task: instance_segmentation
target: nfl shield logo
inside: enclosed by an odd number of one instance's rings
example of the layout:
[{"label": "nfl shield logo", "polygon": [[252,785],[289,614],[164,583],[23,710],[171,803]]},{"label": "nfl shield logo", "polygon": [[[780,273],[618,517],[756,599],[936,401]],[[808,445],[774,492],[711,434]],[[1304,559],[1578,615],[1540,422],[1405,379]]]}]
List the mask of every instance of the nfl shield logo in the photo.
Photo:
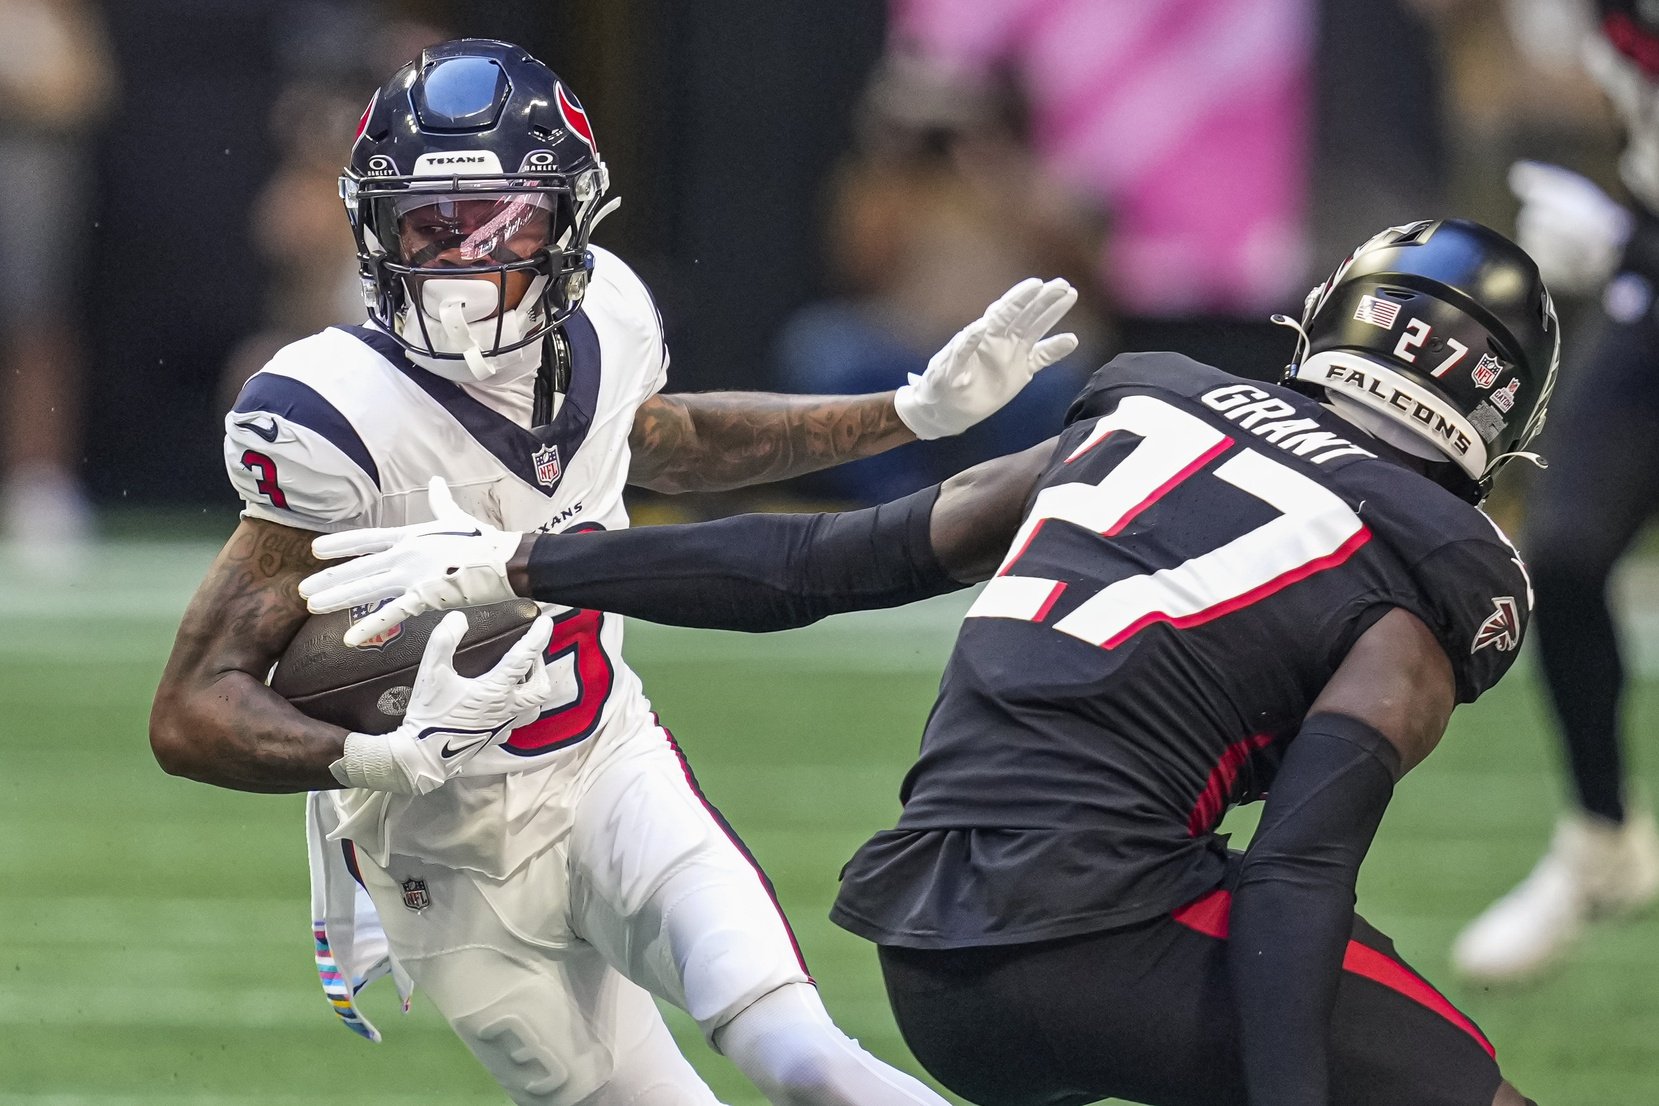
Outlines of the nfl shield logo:
[{"label": "nfl shield logo", "polygon": [[556,443],[537,450],[531,455],[538,482],[544,486],[551,487],[558,481],[561,473],[560,459]]},{"label": "nfl shield logo", "polygon": [[[360,647],[365,648],[380,649],[400,637],[403,631],[403,624],[392,628],[364,641]],[[350,622],[355,623],[389,603],[390,598],[373,604],[361,605],[352,607],[350,613]]]},{"label": "nfl shield logo", "polygon": [[402,882],[402,897],[404,905],[412,911],[421,911],[430,906],[431,900],[425,881],[417,878],[410,878]]},{"label": "nfl shield logo", "polygon": [[1474,382],[1479,388],[1488,389],[1494,384],[1502,369],[1502,364],[1492,353],[1486,353],[1480,359],[1472,371],[1472,377]]}]

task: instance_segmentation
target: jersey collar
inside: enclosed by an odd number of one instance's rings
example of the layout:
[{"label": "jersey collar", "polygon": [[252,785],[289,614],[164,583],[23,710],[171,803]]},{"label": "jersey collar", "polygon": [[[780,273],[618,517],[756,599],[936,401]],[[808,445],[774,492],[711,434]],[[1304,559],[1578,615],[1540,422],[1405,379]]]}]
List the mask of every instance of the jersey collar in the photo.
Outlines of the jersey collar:
[{"label": "jersey collar", "polygon": [[334,327],[368,345],[444,408],[466,432],[525,484],[550,496],[556,491],[566,467],[584,442],[597,408],[601,366],[601,347],[593,324],[580,309],[562,322],[571,355],[570,387],[551,424],[527,430],[466,393],[460,386],[412,363],[396,339],[371,325]]}]

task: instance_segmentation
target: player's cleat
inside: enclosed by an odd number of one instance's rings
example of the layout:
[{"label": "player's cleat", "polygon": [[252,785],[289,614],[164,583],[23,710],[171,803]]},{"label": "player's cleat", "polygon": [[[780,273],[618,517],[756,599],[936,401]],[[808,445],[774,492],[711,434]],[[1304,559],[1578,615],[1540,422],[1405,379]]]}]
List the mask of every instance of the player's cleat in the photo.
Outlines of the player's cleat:
[{"label": "player's cleat", "polygon": [[1659,834],[1651,811],[1633,807],[1622,825],[1577,811],[1560,819],[1548,850],[1524,880],[1467,926],[1457,938],[1451,951],[1454,967],[1469,980],[1488,983],[1517,982],[1532,978],[1556,961],[1581,935],[1587,922],[1629,914],[1659,899]]}]

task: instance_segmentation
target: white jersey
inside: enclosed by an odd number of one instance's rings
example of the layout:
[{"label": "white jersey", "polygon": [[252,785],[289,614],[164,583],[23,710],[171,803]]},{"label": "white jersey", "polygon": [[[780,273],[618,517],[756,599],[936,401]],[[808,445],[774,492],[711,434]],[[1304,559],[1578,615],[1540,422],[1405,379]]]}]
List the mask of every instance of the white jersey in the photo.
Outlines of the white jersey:
[{"label": "white jersey", "polygon": [[[249,517],[322,532],[428,521],[427,482],[442,474],[461,508],[504,529],[557,531],[628,526],[623,496],[629,464],[628,439],[638,407],[664,385],[668,360],[659,318],[646,287],[621,259],[596,247],[593,277],[581,307],[564,325],[571,353],[570,383],[550,427],[529,430],[535,374],[506,383],[455,384],[412,364],[396,341],[373,326],[331,328],[285,347],[246,384],[226,422],[225,461]],[[390,849],[502,877],[559,834],[568,823],[569,787],[594,747],[651,725],[650,707],[637,677],[622,659],[622,618],[611,614],[550,606],[557,623],[547,655],[556,689],[539,721],[516,730],[507,743],[473,758],[462,777],[422,798],[344,791],[336,799],[346,835],[381,860]]]}]

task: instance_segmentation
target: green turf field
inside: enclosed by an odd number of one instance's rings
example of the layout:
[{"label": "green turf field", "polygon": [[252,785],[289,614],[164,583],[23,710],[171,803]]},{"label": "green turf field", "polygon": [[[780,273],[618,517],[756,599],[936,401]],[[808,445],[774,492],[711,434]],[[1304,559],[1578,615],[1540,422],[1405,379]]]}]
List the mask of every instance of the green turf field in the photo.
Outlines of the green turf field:
[{"label": "green turf field", "polygon": [[[505,1101],[419,996],[412,1016],[398,1017],[388,983],[366,1005],[388,1040],[374,1047],[333,1024],[312,971],[300,798],[236,794],[168,778],[151,761],[144,732],[149,700],[183,602],[213,550],[200,544],[107,546],[94,576],[55,582],[0,580],[0,825],[0,1106],[469,1103]],[[869,831],[891,824],[898,781],[917,740],[960,599],[904,613],[864,616],[764,639],[633,626],[629,654],[712,799],[722,807],[772,875],[835,1017],[874,1051],[914,1070],[886,1011],[871,949],[824,920],[839,865]],[[1443,951],[1459,924],[1524,873],[1549,833],[1558,791],[1533,683],[1520,672],[1484,702],[1460,712],[1441,752],[1403,784],[1361,881],[1360,906],[1492,1036],[1511,1078],[1546,1106],[1652,1106],[1659,1098],[1659,919],[1599,932],[1550,982],[1520,992],[1486,993],[1450,981]],[[762,1106],[758,1097],[678,1019],[682,1044],[727,1104]],[[1652,733],[1659,714],[1652,678],[1640,686],[1635,731]],[[1654,642],[1654,621],[1641,618],[1636,637]],[[1648,766],[1659,756],[1638,744]]]}]

